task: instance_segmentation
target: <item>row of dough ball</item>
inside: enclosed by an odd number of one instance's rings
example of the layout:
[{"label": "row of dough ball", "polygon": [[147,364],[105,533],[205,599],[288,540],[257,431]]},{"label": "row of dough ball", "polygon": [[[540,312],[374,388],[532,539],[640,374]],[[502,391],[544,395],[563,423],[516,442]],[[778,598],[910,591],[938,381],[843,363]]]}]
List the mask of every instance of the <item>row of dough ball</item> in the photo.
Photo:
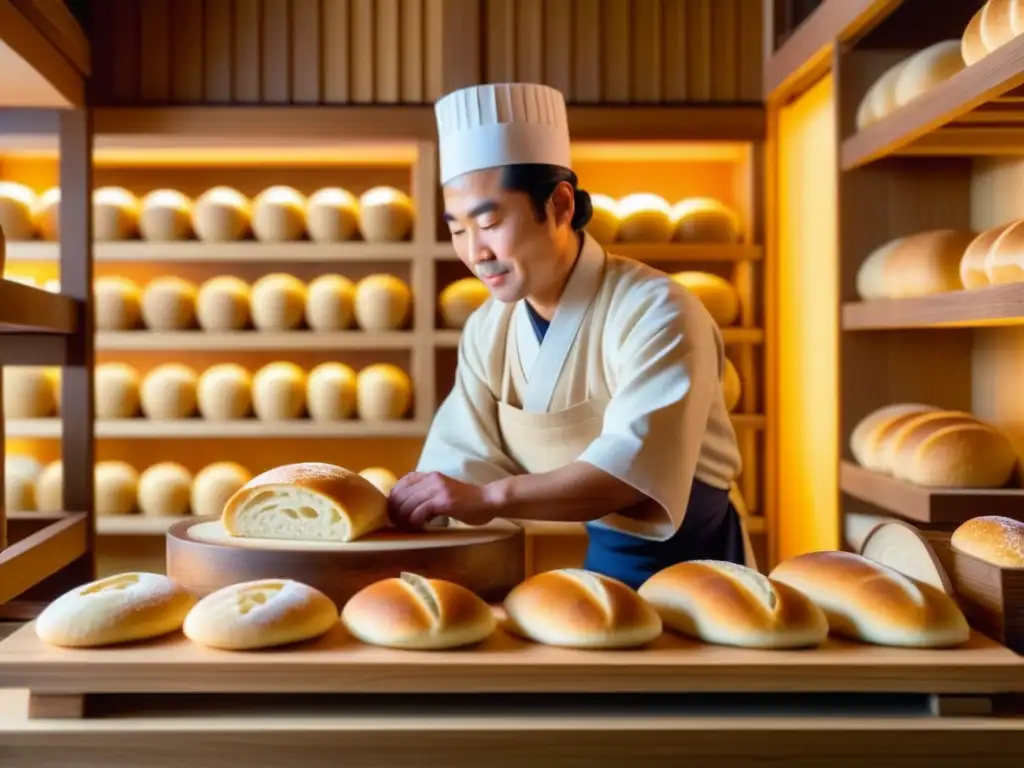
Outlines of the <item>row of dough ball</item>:
[{"label": "row of dough ball", "polygon": [[[204,517],[220,515],[229,497],[253,477],[253,472],[237,462],[223,461],[209,464],[194,475],[185,467],[175,462],[161,462],[150,466],[140,473],[127,462],[109,460],[97,462],[94,468],[96,514],[104,516],[139,514],[150,517],[171,517],[191,514]],[[5,503],[7,510],[51,512],[63,510],[63,485],[62,462],[58,460],[43,465],[33,457],[11,453],[5,459]],[[396,475],[385,467],[369,467],[359,473],[386,495],[397,480]]]},{"label": "row of dough ball", "polygon": [[709,197],[696,197],[686,198],[672,205],[662,196],[650,193],[635,193],[617,199],[601,194],[590,195],[594,215],[586,228],[587,232],[603,245],[615,243],[670,243],[731,244],[740,241],[742,233],[739,215],[720,201]]},{"label": "row of dough ball", "polygon": [[408,285],[398,277],[387,273],[372,274],[356,281],[339,274],[323,274],[307,283],[290,274],[272,273],[259,278],[251,285],[236,276],[216,276],[199,284],[174,276],[156,277],[143,287],[128,278],[115,276],[97,278],[95,282],[96,328],[102,331],[136,330],[141,326],[153,331],[178,331],[198,328],[211,332],[228,332],[254,328],[260,331],[275,332],[292,331],[303,327],[322,332],[349,330],[354,325],[365,331],[378,332],[405,329],[411,315],[412,295]]},{"label": "row of dough ball", "polygon": [[1024,219],[1019,219],[978,233],[951,229],[930,230],[890,240],[870,253],[859,268],[856,279],[856,290],[861,299],[906,298],[1024,281]]},{"label": "row of dough ball", "polygon": [[[397,188],[377,186],[357,197],[341,187],[322,188],[308,197],[290,186],[271,186],[251,199],[236,189],[225,186],[214,187],[193,200],[174,189],[157,189],[139,198],[129,190],[111,185],[93,190],[93,232],[95,241],[120,241],[140,238],[150,241],[165,242],[197,239],[208,242],[229,242],[252,238],[267,242],[289,242],[307,238],[319,242],[340,242],[361,238],[369,242],[395,242],[407,239],[414,223],[414,207],[409,197]],[[0,182],[0,227],[8,240],[59,239],[60,188],[54,187],[38,195],[27,186],[12,182]]]},{"label": "row of dough ball", "polygon": [[[307,418],[320,422],[357,419],[368,421],[396,420],[405,417],[413,401],[413,387],[410,377],[399,367],[386,363],[371,364],[357,371],[341,362],[324,362],[307,372],[292,362],[277,361],[261,367],[253,374],[236,363],[215,364],[198,375],[194,369],[180,362],[157,365],[141,377],[131,365],[118,362],[97,365],[94,388],[96,419],[147,418],[153,420],[180,420],[199,416],[212,422],[255,418],[266,422]],[[60,368],[3,367],[3,401],[5,418],[24,419],[47,418],[60,413]]]}]

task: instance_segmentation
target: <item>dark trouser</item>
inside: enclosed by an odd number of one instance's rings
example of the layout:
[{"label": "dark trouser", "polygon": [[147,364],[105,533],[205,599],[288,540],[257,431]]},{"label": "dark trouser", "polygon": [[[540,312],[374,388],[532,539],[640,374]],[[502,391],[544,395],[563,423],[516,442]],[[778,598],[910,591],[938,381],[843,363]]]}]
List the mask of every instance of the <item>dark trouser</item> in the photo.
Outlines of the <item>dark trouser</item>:
[{"label": "dark trouser", "polygon": [[638,538],[602,526],[587,524],[589,541],[584,568],[621,581],[637,590],[650,576],[667,567],[682,562],[706,559],[745,564],[744,540],[739,516],[729,499],[729,492],[694,480],[685,517],[680,529],[667,541],[652,541]]}]

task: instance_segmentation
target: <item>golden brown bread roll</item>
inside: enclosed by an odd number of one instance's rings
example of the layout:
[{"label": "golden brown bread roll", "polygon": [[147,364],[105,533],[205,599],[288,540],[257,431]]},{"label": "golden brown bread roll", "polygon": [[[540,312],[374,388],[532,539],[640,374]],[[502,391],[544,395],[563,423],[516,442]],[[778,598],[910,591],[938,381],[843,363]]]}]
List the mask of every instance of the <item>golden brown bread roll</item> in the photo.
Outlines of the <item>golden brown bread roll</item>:
[{"label": "golden brown bread roll", "polygon": [[190,505],[192,514],[205,517],[221,515],[226,504],[233,494],[252,478],[251,471],[235,462],[223,461],[208,465],[198,472],[193,479],[190,496]]},{"label": "golden brown bread roll", "polygon": [[1001,516],[978,516],[961,524],[953,533],[950,539],[951,546],[955,549],[989,563],[1005,568],[1024,568],[1024,522]]},{"label": "golden brown bread roll", "polygon": [[990,248],[985,258],[985,271],[990,283],[996,285],[1024,281],[1024,218],[1009,223],[998,236]]},{"label": "golden brown bread roll", "polygon": [[214,421],[237,420],[249,417],[252,412],[252,378],[246,369],[236,363],[222,363],[210,367],[199,376],[196,393],[198,410],[204,419]]},{"label": "golden brown bread roll", "polygon": [[113,460],[96,462],[94,473],[96,515],[101,516],[118,516],[132,514],[137,511],[139,475],[136,469],[126,462]]},{"label": "golden brown bread roll", "polygon": [[672,279],[695,294],[711,315],[718,326],[725,327],[732,325],[739,318],[740,306],[739,296],[735,287],[725,279],[710,273],[695,271],[683,271],[672,275]]},{"label": "golden brown bread roll", "polygon": [[678,563],[654,574],[638,589],[638,594],[655,608],[666,627],[703,642],[751,648],[778,649],[817,646],[828,637],[828,625],[823,611],[801,592],[784,584],[772,581],[752,568],[727,562],[705,560]]},{"label": "golden brown bread roll", "polygon": [[157,189],[144,196],[141,202],[141,212],[139,220],[139,227],[142,238],[149,241],[165,242],[187,240],[193,236],[192,221],[192,202],[187,196],[177,190],[167,189]]},{"label": "golden brown bread roll", "polygon": [[365,367],[357,373],[356,384],[357,410],[360,419],[368,421],[394,420],[404,418],[412,403],[413,393],[411,380],[403,370],[392,364],[382,363]]},{"label": "golden brown bread roll", "polygon": [[438,302],[440,313],[445,327],[455,329],[462,329],[472,314],[489,299],[491,293],[481,280],[475,277],[467,277],[455,281],[444,288],[439,295]]},{"label": "golden brown bread roll", "polygon": [[904,242],[904,238],[897,238],[883,244],[871,252],[859,267],[856,276],[856,290],[859,297],[864,300],[870,300],[887,298],[888,292],[886,277],[886,267],[890,254],[897,250]]},{"label": "golden brown bread roll", "polygon": [[487,638],[497,626],[496,618],[490,607],[473,592],[453,582],[403,572],[399,577],[386,579],[371,584],[356,593],[346,604],[341,613],[342,622],[353,636],[365,643],[387,647],[416,650],[442,650],[474,644]]},{"label": "golden brown bread roll", "polygon": [[116,331],[133,330],[140,325],[142,310],[142,292],[135,282],[127,278],[102,276],[94,280],[95,318],[96,331]]},{"label": "golden brown bread roll", "polygon": [[672,240],[674,230],[671,207],[663,197],[648,193],[635,193],[624,197],[618,201],[618,210],[620,222],[618,233],[619,241],[627,243],[666,243]]},{"label": "golden brown bread roll", "polygon": [[33,216],[40,236],[43,240],[50,241],[60,240],[60,204],[61,196],[59,187],[51,187],[37,197],[33,211]]},{"label": "golden brown bread roll", "polygon": [[42,641],[51,645],[70,647],[93,647],[119,644],[161,636],[180,630],[187,614],[197,601],[196,597],[164,575],[141,572],[128,572],[100,579],[72,589],[49,604],[35,620],[35,632]]},{"label": "golden brown bread roll", "polygon": [[326,595],[310,586],[289,579],[266,579],[240,583],[223,588],[203,597],[186,615],[182,628],[184,635],[199,645],[226,650],[252,650],[279,646],[316,638],[326,633],[338,623],[338,608]]},{"label": "golden brown bread roll", "polygon": [[985,57],[988,53],[981,36],[981,25],[982,17],[988,4],[986,2],[974,15],[965,29],[961,39],[961,55],[966,66],[970,66]]},{"label": "golden brown bread roll", "polygon": [[226,532],[232,536],[275,539],[353,541],[384,526],[387,522],[386,497],[370,482],[355,472],[331,464],[307,462],[280,466],[259,474],[244,485],[226,503],[221,518]]},{"label": "golden brown bread roll", "polygon": [[971,289],[991,285],[986,269],[987,257],[993,246],[1000,236],[1011,224],[1004,224],[983,231],[969,244],[964,253],[960,263],[960,277],[964,288]]},{"label": "golden brown bread roll", "polygon": [[904,106],[915,100],[960,71],[965,67],[961,52],[961,40],[955,39],[942,41],[929,46],[909,57],[896,79],[895,88],[895,100],[898,107]]},{"label": "golden brown bread roll", "polygon": [[879,445],[886,435],[907,421],[922,413],[939,411],[935,406],[917,403],[896,403],[878,408],[861,419],[855,426],[850,437],[849,446],[855,461],[863,467],[877,469],[883,467],[878,454]]},{"label": "golden brown bread roll", "polygon": [[37,507],[35,490],[38,479],[42,471],[42,464],[37,460],[29,456],[7,453],[5,457],[4,468],[4,501],[7,511],[35,511]]},{"label": "golden brown bread roll", "polygon": [[856,116],[856,125],[858,130],[862,130],[874,123],[888,116],[896,107],[896,83],[900,73],[907,60],[905,59],[893,65],[882,74],[868,90],[859,107]]},{"label": "golden brown bread roll", "polygon": [[93,234],[96,241],[115,241],[132,239],[138,236],[138,230],[140,210],[139,202],[135,195],[125,188],[108,186],[95,189],[93,196]]},{"label": "golden brown bread roll", "polygon": [[412,295],[408,285],[393,274],[373,274],[363,278],[356,284],[353,305],[356,322],[361,329],[376,332],[397,330],[405,328],[411,313]]},{"label": "golden brown bread roll", "polygon": [[2,366],[2,397],[4,417],[10,419],[28,419],[45,418],[53,416],[57,410],[57,393],[52,379],[44,368],[31,366],[6,366]]},{"label": "golden brown bread roll", "polygon": [[616,241],[620,226],[620,219],[617,200],[607,195],[599,194],[591,194],[592,217],[585,229],[600,245],[608,245]]},{"label": "golden brown bread roll", "polygon": [[831,635],[878,645],[916,647],[947,647],[966,643],[970,634],[969,625],[953,599],[937,588],[910,578],[893,569],[852,553],[833,551],[819,551],[797,556],[782,562],[770,573],[769,578],[799,590],[825,611]]},{"label": "golden brown bread roll", "polygon": [[353,418],[356,412],[357,398],[356,373],[350,366],[337,362],[327,362],[316,366],[308,374],[306,386],[306,404],[310,418],[316,421],[335,421]]},{"label": "golden brown bread roll", "polygon": [[196,327],[196,286],[191,282],[175,276],[163,276],[154,279],[147,284],[142,296],[141,309],[142,320],[148,330],[161,332],[186,330]]},{"label": "golden brown bread roll", "polygon": [[395,474],[386,468],[378,467],[372,467],[362,470],[359,474],[369,481],[387,497],[391,490],[397,482],[397,478]]},{"label": "golden brown bread roll", "polygon": [[987,52],[991,53],[1007,43],[1024,31],[1024,8],[1019,0],[989,0],[981,10],[980,31],[981,40]]},{"label": "golden brown bread roll", "polygon": [[861,266],[857,281],[863,298],[905,298],[929,295],[961,289],[960,265],[965,252],[977,235],[972,232],[945,229],[922,232],[903,237],[882,246],[869,256]]},{"label": "golden brown bread roll", "polygon": [[297,364],[285,361],[279,361],[265,365],[257,371],[252,380],[252,405],[257,418],[264,421],[279,421],[299,418],[304,415],[306,404],[307,375]]},{"label": "golden brown bread roll", "polygon": [[683,243],[736,243],[740,238],[740,220],[736,212],[716,199],[708,197],[695,197],[682,200],[672,207],[671,217],[674,223],[674,240]]},{"label": "golden brown bread roll", "polygon": [[535,574],[519,584],[504,599],[509,631],[538,643],[575,648],[613,649],[643,646],[655,639],[662,633],[662,622],[657,612],[630,587],[610,577],[580,569],[560,569]]},{"label": "golden brown bread roll", "polygon": [[301,325],[304,318],[307,296],[306,284],[295,276],[282,273],[271,273],[260,278],[253,283],[250,296],[250,311],[253,324],[257,330],[277,332],[295,330]]},{"label": "golden brown bread roll", "polygon": [[95,402],[95,419],[124,419],[138,417],[140,408],[140,378],[134,367],[124,363],[102,363],[96,367],[94,396]]},{"label": "golden brown bread roll", "polygon": [[63,510],[63,484],[62,463],[59,459],[45,465],[37,477],[35,487],[36,506],[39,511],[46,512],[54,512]]},{"label": "golden brown bread roll", "polygon": [[998,430],[984,423],[958,423],[938,428],[923,437],[906,459],[894,466],[894,474],[897,478],[920,486],[952,488],[998,488],[1008,484],[1017,466],[1017,456],[1007,437]]},{"label": "golden brown bread roll", "polygon": [[730,359],[726,358],[722,385],[725,405],[728,412],[734,411],[738,404],[742,393],[741,382],[737,371]]},{"label": "golden brown bread roll", "polygon": [[196,199],[193,211],[193,227],[199,239],[208,242],[226,242],[244,239],[250,234],[252,213],[250,200],[239,191],[230,187],[218,186],[206,191]]},{"label": "golden brown bread roll", "polygon": [[391,187],[381,186],[366,191],[359,199],[360,220],[359,227],[364,239],[369,242],[392,242],[405,240],[411,231],[414,218],[414,207],[410,198],[399,190]]},{"label": "golden brown bread roll", "polygon": [[352,327],[355,315],[354,310],[356,291],[356,284],[345,276],[334,274],[320,275],[308,284],[305,308],[305,319],[308,326],[313,330],[321,332],[344,331]]},{"label": "golden brown bread roll", "polygon": [[308,198],[306,208],[306,225],[310,238],[316,242],[339,242],[353,239],[357,232],[359,221],[359,208],[357,199],[347,190],[335,187],[320,189]]},{"label": "golden brown bread roll", "polygon": [[146,418],[153,420],[168,420],[189,418],[195,415],[197,408],[198,377],[193,369],[181,363],[168,363],[159,365],[152,369],[143,377],[140,392],[141,405]]},{"label": "golden brown bread roll", "polygon": [[969,412],[938,410],[919,414],[900,422],[880,436],[876,450],[879,465],[886,471],[897,475],[909,466],[917,449],[923,440],[936,431],[952,424],[978,424],[977,420]]},{"label": "golden brown bread roll", "polygon": [[32,240],[37,234],[36,210],[37,200],[35,193],[28,187],[22,184],[6,181],[0,181],[0,230],[7,241]]},{"label": "golden brown bread roll", "polygon": [[138,506],[141,514],[152,517],[167,517],[188,515],[190,511],[190,499],[193,477],[186,467],[174,462],[166,461],[152,465],[141,473],[138,483]]},{"label": "golden brown bread roll", "polygon": [[198,324],[205,332],[227,332],[241,330],[247,328],[250,322],[250,288],[246,282],[235,276],[219,276],[203,281],[195,297],[195,311]]},{"label": "golden brown bread roll", "polygon": [[299,240],[305,236],[305,215],[306,199],[299,191],[289,186],[277,185],[265,189],[253,200],[251,226],[257,240],[269,242],[283,242]]}]

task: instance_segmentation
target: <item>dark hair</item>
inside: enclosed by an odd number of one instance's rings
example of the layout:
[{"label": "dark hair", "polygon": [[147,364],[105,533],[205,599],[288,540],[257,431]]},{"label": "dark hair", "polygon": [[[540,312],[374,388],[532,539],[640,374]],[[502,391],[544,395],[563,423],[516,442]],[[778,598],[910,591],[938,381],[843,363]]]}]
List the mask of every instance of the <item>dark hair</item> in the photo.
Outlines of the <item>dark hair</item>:
[{"label": "dark hair", "polygon": [[518,164],[503,167],[500,185],[506,190],[523,192],[530,197],[538,221],[544,221],[547,216],[546,205],[558,184],[568,182],[574,190],[574,213],[571,223],[573,230],[582,230],[591,220],[593,213],[591,199],[589,193],[577,187],[578,178],[572,170],[560,166],[545,164]]}]

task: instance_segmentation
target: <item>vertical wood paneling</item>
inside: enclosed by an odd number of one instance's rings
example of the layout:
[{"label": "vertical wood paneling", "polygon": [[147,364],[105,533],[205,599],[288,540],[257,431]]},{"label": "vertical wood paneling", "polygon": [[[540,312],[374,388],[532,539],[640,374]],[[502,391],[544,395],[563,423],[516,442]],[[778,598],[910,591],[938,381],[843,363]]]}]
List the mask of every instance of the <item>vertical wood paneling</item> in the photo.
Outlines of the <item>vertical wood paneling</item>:
[{"label": "vertical wood paneling", "polygon": [[350,80],[351,100],[357,103],[372,103],[374,99],[374,0],[350,0],[351,17],[350,22]]},{"label": "vertical wood paneling", "polygon": [[602,102],[629,102],[631,97],[631,11],[630,0],[601,0],[602,20]]},{"label": "vertical wood paneling", "polygon": [[744,101],[760,101],[762,97],[762,55],[765,32],[764,25],[763,0],[740,0],[738,41],[739,83],[739,100]]},{"label": "vertical wood paneling", "polygon": [[291,66],[291,32],[289,6],[289,0],[263,0],[261,73],[262,79],[262,103],[281,104],[290,102]]},{"label": "vertical wood paneling", "polygon": [[712,96],[712,0],[687,0],[687,50],[688,54],[687,67],[689,100],[697,102],[709,101]]},{"label": "vertical wood paneling", "polygon": [[[232,99],[232,59],[234,44],[232,23],[235,0],[223,0],[219,2],[205,2],[204,7],[204,53],[203,57],[204,71],[204,98],[207,103],[229,103]],[[236,0],[243,3],[248,0]]]},{"label": "vertical wood paneling", "polygon": [[[140,49],[142,53],[139,64],[140,78],[140,100],[145,102],[168,103],[170,95],[170,0],[149,0],[140,20]],[[97,13],[111,9],[101,6],[93,6]],[[105,17],[99,23],[110,22],[109,17]]]},{"label": "vertical wood paneling", "polygon": [[[141,28],[140,23],[140,6],[133,0],[110,0],[111,5],[117,9],[108,28],[109,40],[106,44],[108,48],[102,54],[110,63],[109,99],[115,103],[133,103],[139,99],[140,85],[140,73],[138,64],[140,55],[139,42]],[[96,50],[97,57],[101,51]]]},{"label": "vertical wood paneling", "polygon": [[738,62],[737,40],[739,33],[738,0],[715,0],[713,9],[711,47],[712,56],[711,79],[711,99],[717,101],[738,101]]},{"label": "vertical wood paneling", "polygon": [[634,0],[633,9],[632,50],[632,101],[644,103],[656,103],[662,99],[662,57],[660,29],[662,21],[662,0]]},{"label": "vertical wood paneling", "polygon": [[486,0],[486,80],[490,82],[506,82],[515,80],[515,34],[516,30],[515,19],[515,5],[504,0]]},{"label": "vertical wood paneling", "polygon": [[573,3],[568,0],[544,0],[544,19],[543,82],[563,92],[567,97],[571,95],[572,89],[573,54]]},{"label": "vertical wood paneling", "polygon": [[687,0],[663,0],[663,17],[662,21],[664,64],[664,79],[663,102],[684,102],[688,97],[687,14],[686,10]]},{"label": "vertical wood paneling", "polygon": [[601,89],[602,71],[608,64],[602,60],[601,49],[601,15],[600,0],[575,0],[574,12],[575,22],[573,85],[570,98],[579,103],[598,103],[601,99]]},{"label": "vertical wood paneling", "polygon": [[321,99],[321,60],[320,39],[321,17],[321,0],[291,0],[291,47],[292,59],[291,82],[291,98],[293,102],[301,104],[318,104]]},{"label": "vertical wood paneling", "polygon": [[400,100],[405,103],[421,103],[424,99],[425,60],[423,0],[402,0],[400,12],[401,38],[400,46],[401,74]]},{"label": "vertical wood paneling", "polygon": [[323,100],[327,103],[344,103],[348,101],[350,93],[349,46],[349,29],[350,17],[349,0],[322,0],[322,16],[321,39],[323,54]]},{"label": "vertical wood paneling", "polygon": [[384,103],[397,103],[400,98],[400,75],[401,71],[400,60],[401,25],[400,20],[400,0],[375,0],[375,28],[376,34],[374,42],[376,63],[373,100]]},{"label": "vertical wood paneling", "polygon": [[443,73],[444,29],[442,12],[444,0],[424,0],[424,52],[425,56],[424,75],[424,96],[428,102],[436,101],[444,94]]},{"label": "vertical wood paneling", "polygon": [[542,0],[520,0],[515,5],[517,18],[515,27],[516,37],[516,80],[524,82],[543,82],[544,11]]},{"label": "vertical wood paneling", "polygon": [[173,0],[170,7],[171,19],[171,100],[177,103],[202,103],[204,90],[203,85],[203,0]]},{"label": "vertical wood paneling", "polygon": [[259,103],[261,99],[261,0],[245,0],[236,4],[234,20],[234,56],[233,89],[234,101],[242,103]]}]

